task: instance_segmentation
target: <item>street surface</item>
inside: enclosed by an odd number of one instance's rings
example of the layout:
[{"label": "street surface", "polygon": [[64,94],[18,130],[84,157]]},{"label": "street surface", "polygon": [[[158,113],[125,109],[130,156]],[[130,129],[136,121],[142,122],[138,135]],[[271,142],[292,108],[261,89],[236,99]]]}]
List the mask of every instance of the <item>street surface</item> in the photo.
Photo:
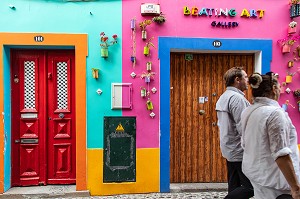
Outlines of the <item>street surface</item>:
[{"label": "street surface", "polygon": [[185,192],[183,193],[160,193],[140,194],[128,194],[124,195],[104,196],[100,196],[80,197],[72,198],[50,197],[44,198],[46,197],[38,197],[40,196],[31,197],[27,196],[27,197],[23,195],[24,199],[75,199],[222,199],[226,196],[227,192],[193,192],[191,193]]}]

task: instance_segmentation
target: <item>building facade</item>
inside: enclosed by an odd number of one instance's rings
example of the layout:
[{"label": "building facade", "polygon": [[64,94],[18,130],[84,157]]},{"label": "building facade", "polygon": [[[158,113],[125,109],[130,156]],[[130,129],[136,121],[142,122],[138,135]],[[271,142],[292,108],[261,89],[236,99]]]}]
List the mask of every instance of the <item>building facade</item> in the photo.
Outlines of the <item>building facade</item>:
[{"label": "building facade", "polygon": [[[0,184],[0,192],[4,192],[14,186],[29,186],[55,184],[76,184],[76,190],[89,190],[92,195],[107,195],[127,193],[169,192],[170,182],[226,182],[226,172],[219,148],[216,115],[214,108],[216,101],[225,89],[222,79],[224,72],[232,66],[243,66],[249,75],[254,72],[264,73],[271,71],[278,73],[282,88],[281,104],[286,107],[297,129],[300,129],[298,99],[295,93],[299,87],[298,58],[299,31],[289,32],[291,21],[297,22],[298,6],[289,4],[288,0],[217,1],[183,0],[157,0],[145,2],[138,0],[125,1],[119,0],[100,1],[58,0],[3,0],[0,4],[0,46],[0,109],[3,121],[0,125]],[[284,51],[286,42],[290,50]]]}]

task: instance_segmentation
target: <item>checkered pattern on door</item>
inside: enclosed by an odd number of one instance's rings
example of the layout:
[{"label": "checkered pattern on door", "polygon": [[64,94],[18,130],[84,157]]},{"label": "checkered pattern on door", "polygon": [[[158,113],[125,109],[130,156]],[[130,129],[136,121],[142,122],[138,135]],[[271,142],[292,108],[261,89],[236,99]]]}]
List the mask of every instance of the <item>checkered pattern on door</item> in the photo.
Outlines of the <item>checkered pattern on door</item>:
[{"label": "checkered pattern on door", "polygon": [[33,61],[25,61],[24,64],[24,108],[26,109],[30,109],[35,108],[35,91],[36,93],[35,86],[35,62]]},{"label": "checkered pattern on door", "polygon": [[57,65],[57,109],[68,109],[68,75],[67,71],[68,67],[67,62],[58,62]]}]

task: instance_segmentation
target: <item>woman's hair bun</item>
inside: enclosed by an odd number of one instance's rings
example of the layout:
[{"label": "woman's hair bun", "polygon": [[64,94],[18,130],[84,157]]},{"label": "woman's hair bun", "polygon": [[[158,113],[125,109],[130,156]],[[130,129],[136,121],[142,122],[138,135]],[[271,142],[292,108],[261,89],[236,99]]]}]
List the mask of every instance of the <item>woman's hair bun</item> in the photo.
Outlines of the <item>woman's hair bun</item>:
[{"label": "woman's hair bun", "polygon": [[251,87],[255,89],[259,88],[260,84],[262,81],[262,76],[258,73],[253,73],[249,78],[249,83]]}]

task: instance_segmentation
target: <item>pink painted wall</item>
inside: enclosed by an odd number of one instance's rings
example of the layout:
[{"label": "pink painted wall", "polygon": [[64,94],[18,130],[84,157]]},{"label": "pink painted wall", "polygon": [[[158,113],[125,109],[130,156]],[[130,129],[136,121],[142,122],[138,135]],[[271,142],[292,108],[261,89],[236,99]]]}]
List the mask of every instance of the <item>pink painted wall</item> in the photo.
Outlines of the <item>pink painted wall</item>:
[{"label": "pink painted wall", "polygon": [[[280,75],[280,82],[284,82],[287,71],[296,72],[300,62],[296,62],[292,69],[288,69],[287,64],[288,60],[294,58],[292,53],[283,55],[277,41],[278,40],[286,37],[288,24],[292,21],[289,16],[289,7],[288,0],[242,0],[238,1],[234,0],[217,0],[213,1],[209,0],[156,0],[148,1],[132,0],[123,2],[123,29],[123,82],[133,82],[133,109],[128,111],[123,111],[123,115],[137,115],[137,148],[154,148],[159,147],[159,117],[164,117],[159,115],[159,96],[164,94],[159,92],[150,95],[154,105],[153,111],[156,115],[153,120],[150,118],[149,113],[146,109],[146,99],[140,98],[140,87],[147,85],[138,77],[132,79],[129,73],[134,72],[139,75],[146,70],[146,62],[151,60],[153,64],[152,71],[156,72],[155,79],[150,85],[150,90],[153,86],[159,89],[159,77],[163,78],[165,74],[159,74],[159,62],[157,53],[157,49],[151,48],[151,56],[146,58],[143,54],[143,48],[146,42],[141,39],[141,30],[137,24],[145,19],[152,19],[152,16],[141,16],[140,11],[140,7],[141,3],[159,3],[161,7],[161,11],[165,14],[167,21],[161,25],[154,23],[147,27],[148,37],[154,37],[153,43],[157,47],[158,37],[162,36],[179,37],[221,38],[246,38],[269,39],[273,39],[273,58],[270,69]],[[188,6],[189,8],[196,7],[200,10],[202,8],[215,8],[230,9],[235,8],[238,16],[234,17],[196,16],[183,16],[183,6]],[[292,93],[289,94],[285,93],[281,95],[280,105],[288,99],[295,109],[290,106],[288,111],[297,129],[300,133],[300,124],[298,120],[300,114],[297,107],[296,100]],[[130,20],[136,17],[136,49],[137,63],[134,69],[130,60],[132,50],[132,33],[130,27]],[[265,10],[263,18],[245,18],[240,16],[243,9]],[[210,26],[212,21],[235,21],[239,23],[239,26],[235,28],[218,28]],[[288,86],[292,91],[300,87],[300,73],[296,73],[293,82]],[[294,19],[300,25],[300,17]],[[294,45],[292,50],[300,43],[298,42]],[[298,28],[297,36],[299,33],[300,27]]]}]

